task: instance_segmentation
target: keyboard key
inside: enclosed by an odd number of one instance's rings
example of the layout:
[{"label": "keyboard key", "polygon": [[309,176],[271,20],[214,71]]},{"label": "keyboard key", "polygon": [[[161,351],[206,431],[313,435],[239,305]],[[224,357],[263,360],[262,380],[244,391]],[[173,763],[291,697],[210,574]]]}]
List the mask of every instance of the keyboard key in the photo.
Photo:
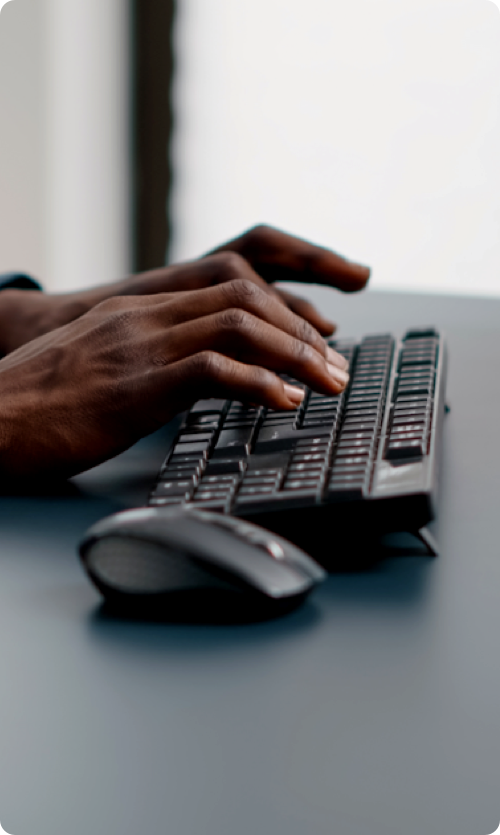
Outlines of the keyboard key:
[{"label": "keyboard key", "polygon": [[239,498],[248,496],[263,495],[268,495],[274,493],[274,486],[264,485],[258,485],[252,486],[244,484],[240,489],[238,493]]},{"label": "keyboard key", "polygon": [[334,430],[337,423],[330,420],[323,420],[320,418],[311,418],[305,420],[299,430],[310,430],[316,428],[320,429],[320,430],[324,427],[328,428],[333,435]]},{"label": "keyboard key", "polygon": [[214,489],[216,485],[226,486],[227,485],[232,485],[236,483],[238,479],[238,476],[232,475],[222,475],[204,476],[201,483],[204,487],[207,486],[211,489]]},{"label": "keyboard key", "polygon": [[[215,434],[205,432],[203,433],[184,433],[179,436],[176,442],[176,452],[183,452],[188,444],[190,445],[194,443],[198,444],[205,445],[205,448],[209,447]],[[203,449],[202,445],[201,449]]]},{"label": "keyboard key", "polygon": [[218,427],[221,418],[221,414],[197,414],[193,415],[189,414],[187,418],[187,425],[188,431],[194,431],[196,427],[202,430],[206,427]]},{"label": "keyboard key", "polygon": [[194,481],[190,480],[185,480],[181,481],[175,480],[168,482],[159,482],[156,487],[153,494],[156,497],[166,497],[181,496],[188,497],[194,488]]},{"label": "keyboard key", "polygon": [[363,498],[365,491],[365,479],[351,481],[346,479],[332,482],[329,484],[326,493],[326,499],[332,501],[345,501],[361,499]]},{"label": "keyboard key", "polygon": [[400,367],[401,369],[409,366],[416,365],[420,365],[435,366],[435,354],[418,354],[416,355],[412,355],[401,358]]},{"label": "keyboard key", "polygon": [[328,419],[329,416],[333,421],[341,411],[336,407],[327,406],[319,405],[310,405],[306,410],[304,416],[306,420],[312,417]]},{"label": "keyboard key", "polygon": [[222,513],[227,512],[230,503],[228,498],[220,497],[222,498],[206,499],[198,500],[196,496],[191,501],[195,506],[213,512],[218,512]]},{"label": "keyboard key", "polygon": [[296,445],[296,449],[299,450],[307,449],[328,448],[330,441],[328,436],[313,437],[305,438],[301,438],[299,435],[299,439]]},{"label": "keyboard key", "polygon": [[191,463],[178,465],[174,464],[168,464],[163,467],[160,473],[160,479],[165,480],[182,479],[192,477],[199,476],[203,470],[202,466],[197,463],[193,464]]},{"label": "keyboard key", "polygon": [[425,404],[412,406],[406,404],[396,405],[394,409],[394,418],[405,417],[410,417],[424,415],[428,414],[428,406],[426,401]]},{"label": "keyboard key", "polygon": [[310,395],[308,403],[314,405],[321,405],[335,407],[339,407],[344,399],[344,394],[333,397],[327,397],[317,393],[313,392]]},{"label": "keyboard key", "polygon": [[376,430],[377,424],[377,420],[366,421],[354,420],[346,420],[343,425],[342,429],[342,433],[345,434],[346,432],[357,431],[363,432],[364,431],[372,432]]},{"label": "keyboard key", "polygon": [[430,395],[432,392],[432,386],[428,385],[415,384],[417,385],[402,386],[398,386],[398,398],[403,395],[423,395],[421,394]]},{"label": "keyboard key", "polygon": [[350,420],[365,420],[371,419],[376,420],[379,414],[379,410],[376,406],[375,408],[371,406],[367,407],[358,407],[354,406],[350,407],[348,405],[346,412],[345,421]]},{"label": "keyboard key", "polygon": [[368,435],[368,437],[356,440],[348,436],[344,437],[342,436],[339,441],[337,446],[337,450],[351,449],[355,450],[359,448],[371,448],[372,444],[372,436],[367,433],[362,433]]},{"label": "keyboard key", "polygon": [[183,442],[176,444],[174,451],[175,456],[181,455],[182,456],[194,455],[198,454],[200,456],[206,454],[210,444],[211,435],[209,441]]},{"label": "keyboard key", "polygon": [[439,335],[437,331],[431,327],[429,328],[415,329],[407,331],[404,337],[403,342],[407,343],[411,343],[413,340],[418,341],[430,339],[437,339]]},{"label": "keyboard key", "polygon": [[332,476],[336,476],[352,475],[359,479],[365,479],[367,472],[367,467],[360,467],[344,466],[336,465],[332,470]]},{"label": "keyboard key", "polygon": [[245,479],[252,478],[262,478],[271,477],[278,478],[282,471],[279,469],[267,468],[269,469],[251,469],[246,471]]},{"label": "keyboard key", "polygon": [[282,416],[270,417],[266,417],[261,427],[266,428],[272,426],[279,425],[277,426],[284,425],[282,426],[288,425],[291,427],[296,426],[297,418],[294,412],[291,417],[289,416],[284,417]]},{"label": "keyboard key", "polygon": [[378,394],[382,392],[383,385],[373,382],[353,382],[350,392],[350,400],[354,396],[361,394],[365,395],[372,394]]},{"label": "keyboard key", "polygon": [[362,467],[365,468],[368,466],[370,459],[368,455],[346,456],[341,455],[339,456],[337,455],[335,459],[333,467],[332,472],[338,467],[344,466],[348,467],[361,469]]},{"label": "keyboard key", "polygon": [[283,491],[294,491],[306,489],[316,489],[320,483],[320,479],[297,479],[293,480],[286,480],[283,486]]},{"label": "keyboard key", "polygon": [[313,476],[319,476],[325,470],[325,465],[321,463],[318,464],[316,463],[311,464],[305,463],[294,464],[296,463],[290,465],[288,469],[287,475],[294,478],[297,476],[303,475],[305,473],[309,473]]},{"label": "keyboard key", "polygon": [[216,501],[225,500],[229,497],[231,490],[202,490],[198,489],[193,499],[197,502],[218,500]]},{"label": "keyboard key", "polygon": [[183,497],[159,497],[152,494],[148,502],[150,506],[164,507],[168,507],[178,505],[182,505],[185,500]]},{"label": "keyboard key", "polygon": [[425,419],[413,417],[413,418],[402,420],[397,420],[393,421],[391,428],[391,432],[400,432],[413,431],[420,427],[424,427],[427,425],[427,421]]},{"label": "keyboard key", "polygon": [[202,456],[198,455],[184,455],[177,453],[175,450],[169,459],[168,466],[180,466],[182,465],[194,467],[199,466],[201,467],[204,462],[206,458],[206,453]]},{"label": "keyboard key", "polygon": [[271,510],[281,511],[286,510],[293,510],[295,507],[302,508],[313,506],[317,503],[318,489],[315,487],[296,490],[281,491],[263,496],[256,495],[242,496],[237,494],[233,510],[233,512],[244,515],[265,512]]},{"label": "keyboard key", "polygon": [[233,474],[241,473],[244,467],[244,462],[237,457],[230,459],[220,459],[216,460],[212,459],[208,461],[206,469],[206,474],[211,475],[228,474],[235,473]]},{"label": "keyboard key", "polygon": [[421,395],[406,395],[398,394],[397,398],[395,402],[395,408],[406,408],[410,407],[419,408],[427,408],[430,399]]},{"label": "keyboard key", "polygon": [[272,427],[268,429],[262,428],[258,435],[254,450],[256,454],[263,454],[283,450],[289,450],[293,449],[298,441],[308,439],[308,440],[319,437],[330,437],[332,433],[332,428],[328,426],[323,427],[315,427],[311,429],[293,429],[278,427]]},{"label": "keyboard key", "polygon": [[347,426],[342,429],[340,437],[341,441],[348,439],[349,441],[370,440],[374,437],[374,431],[371,427],[370,430],[358,431],[358,427],[351,427]]},{"label": "keyboard key", "polygon": [[362,406],[366,406],[371,408],[375,408],[379,403],[381,399],[381,395],[368,395],[354,394],[349,397],[349,405],[352,406],[356,405],[357,409]]},{"label": "keyboard key", "polygon": [[228,403],[228,400],[212,399],[205,400],[200,400],[191,407],[190,412],[191,416],[202,414],[213,414],[222,413],[225,409]]},{"label": "keyboard key", "polygon": [[395,460],[405,458],[416,458],[423,457],[424,453],[424,440],[415,439],[417,440],[401,441],[390,441],[388,445],[385,457],[388,460]]},{"label": "keyboard key", "polygon": [[251,441],[254,430],[253,426],[245,427],[230,429],[222,429],[219,435],[213,454],[213,458],[225,458],[233,456],[247,456],[250,451]]},{"label": "keyboard key", "polygon": [[250,474],[245,477],[243,484],[244,487],[260,487],[258,486],[274,488],[277,482],[277,476],[262,476],[257,478],[250,475]]},{"label": "keyboard key", "polygon": [[229,420],[226,419],[223,424],[222,428],[225,430],[232,429],[236,429],[248,427],[255,427],[255,422],[251,419],[245,420],[241,419]]},{"label": "keyboard key", "polygon": [[389,437],[390,442],[395,441],[401,442],[405,441],[416,440],[423,440],[425,436],[425,432],[423,429],[420,431],[416,431],[404,433],[397,433],[395,434],[391,433]]}]

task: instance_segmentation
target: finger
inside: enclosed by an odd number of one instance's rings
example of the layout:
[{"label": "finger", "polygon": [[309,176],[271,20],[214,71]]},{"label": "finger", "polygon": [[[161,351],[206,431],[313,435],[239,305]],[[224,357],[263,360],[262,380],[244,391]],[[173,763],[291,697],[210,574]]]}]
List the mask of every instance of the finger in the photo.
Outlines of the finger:
[{"label": "finger", "polygon": [[[316,328],[304,317],[291,311],[283,298],[278,298],[277,293],[270,294],[247,277],[227,283],[197,291],[167,296],[165,308],[158,308],[158,314],[164,316],[164,323],[171,326],[234,308],[246,311],[300,340],[309,344],[323,356],[329,356],[329,361],[341,368],[345,368],[345,361],[340,355],[328,349],[324,340]],[[317,316],[325,332],[331,333],[332,328],[331,324],[325,328],[325,320]],[[311,319],[315,308],[302,300],[295,301],[302,301],[306,312],[311,308]]]},{"label": "finger", "polygon": [[159,363],[167,364],[206,350],[217,352],[249,364],[261,366],[280,373],[286,373],[316,390],[326,394],[337,394],[344,390],[349,378],[346,370],[332,364],[310,345],[240,309],[229,309],[217,314],[196,319],[169,329],[167,334],[157,333],[151,344],[153,355],[157,355]]},{"label": "finger", "polygon": [[251,276],[253,281],[269,293],[273,292],[264,279],[256,273],[245,259],[236,252],[228,250],[211,254],[200,259],[166,268],[151,271],[131,277],[115,287],[116,295],[148,295],[201,289],[232,281],[240,277]]},{"label": "finger", "polygon": [[330,320],[323,316],[317,308],[312,303],[305,299],[280,289],[276,289],[276,293],[284,300],[288,308],[298,316],[308,322],[323,336],[330,336],[336,329],[336,325]]},{"label": "finger", "polygon": [[172,415],[172,404],[176,405],[174,411],[186,410],[199,398],[224,398],[254,403],[275,410],[296,409],[304,397],[304,393],[301,389],[286,384],[273,372],[263,367],[243,363],[227,356],[211,351],[202,351],[161,369],[157,368],[148,375],[147,383],[143,378],[137,382],[139,386],[147,386],[148,402],[151,402],[151,392],[156,389],[157,408],[159,413],[158,423],[166,422]]},{"label": "finger", "polygon": [[268,226],[257,226],[241,236],[216,249],[215,252],[231,251],[240,254],[251,264],[255,271],[269,283],[280,280],[324,284],[337,288],[345,292],[357,291],[364,288],[370,276],[370,268],[352,262],[332,251]]}]

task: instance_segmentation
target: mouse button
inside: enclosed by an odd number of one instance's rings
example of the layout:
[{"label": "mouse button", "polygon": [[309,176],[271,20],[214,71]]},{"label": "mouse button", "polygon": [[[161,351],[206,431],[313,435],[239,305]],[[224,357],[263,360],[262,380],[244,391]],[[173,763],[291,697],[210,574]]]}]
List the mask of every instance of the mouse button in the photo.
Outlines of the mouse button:
[{"label": "mouse button", "polygon": [[212,524],[232,530],[238,535],[259,547],[276,560],[289,561],[296,568],[318,582],[323,581],[327,576],[325,571],[306,553],[282,537],[256,525],[237,518],[215,514],[211,514]]},{"label": "mouse button", "polygon": [[274,598],[290,596],[308,590],[311,584],[311,577],[295,567],[272,558],[265,550],[237,534],[233,525],[216,524],[226,518],[216,514],[187,510],[176,514],[168,531],[169,542],[174,546],[180,543],[193,560],[202,564],[208,572],[220,570],[225,571],[242,581],[252,588]]},{"label": "mouse button", "polygon": [[327,574],[320,564],[304,551],[287,540],[275,534],[274,543],[285,551],[285,559],[296,567],[305,572],[313,579],[317,582],[325,581]]},{"label": "mouse button", "polygon": [[233,532],[241,539],[260,547],[271,556],[278,560],[283,560],[286,556],[285,550],[274,535],[265,529],[237,518],[225,515],[217,514],[206,514],[207,521],[209,517],[211,523],[216,526]]},{"label": "mouse button", "polygon": [[[213,527],[207,528],[205,524],[205,540],[203,546],[199,548],[199,559],[206,564],[207,570],[222,570],[241,580],[255,590],[275,599],[295,595],[308,590],[311,585],[310,577],[286,563],[275,560],[267,552],[244,539],[236,538],[233,533]],[[193,559],[197,561],[198,557],[193,548]]]},{"label": "mouse button", "polygon": [[154,521],[156,514],[154,508],[140,508],[138,509],[128,510],[119,512],[105,518],[95,523],[86,533],[80,547],[82,549],[87,547],[89,543],[96,539],[112,534],[127,536],[131,530],[135,529],[144,530],[148,524]]},{"label": "mouse button", "polygon": [[111,535],[95,541],[87,549],[84,556],[84,562],[87,570],[99,583],[118,591],[136,594],[155,594],[197,588],[213,588],[226,589],[231,588],[229,584],[207,572],[199,565],[193,562],[180,551],[168,549],[157,543],[134,537],[124,538],[119,536]]}]

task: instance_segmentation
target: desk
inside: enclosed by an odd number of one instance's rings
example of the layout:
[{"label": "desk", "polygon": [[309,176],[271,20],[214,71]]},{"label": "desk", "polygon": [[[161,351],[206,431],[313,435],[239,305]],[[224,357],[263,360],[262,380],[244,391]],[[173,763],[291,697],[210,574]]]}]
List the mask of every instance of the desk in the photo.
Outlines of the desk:
[{"label": "desk", "polygon": [[334,311],[345,335],[435,323],[447,332],[450,350],[449,399],[452,409],[445,426],[442,500],[434,533],[440,543],[441,557],[393,559],[362,575],[332,576],[304,607],[282,620],[264,624],[229,627],[176,626],[115,622],[101,616],[98,596],[87,583],[75,555],[76,544],[88,525],[111,511],[145,497],[147,483],[164,452],[165,439],[157,436],[75,482],[79,490],[57,498],[1,498],[0,615],[0,822],[12,835],[161,835],[487,835],[500,822],[500,549],[498,539],[500,483],[499,301],[375,293],[352,299],[313,289],[311,295]]}]

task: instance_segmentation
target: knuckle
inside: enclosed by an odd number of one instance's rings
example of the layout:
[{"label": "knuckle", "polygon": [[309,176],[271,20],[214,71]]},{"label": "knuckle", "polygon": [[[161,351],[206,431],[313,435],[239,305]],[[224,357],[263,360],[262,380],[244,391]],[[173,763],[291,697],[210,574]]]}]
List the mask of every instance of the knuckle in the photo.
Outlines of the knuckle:
[{"label": "knuckle", "polygon": [[248,332],[251,326],[252,318],[246,311],[239,308],[230,308],[230,309],[223,311],[219,314],[217,323],[220,330],[224,330],[232,332],[239,332],[243,331]]},{"label": "knuckle", "polygon": [[236,252],[230,251],[226,251],[215,256],[217,267],[222,276],[227,280],[231,280],[240,277],[242,272],[246,266],[246,262],[244,258]]},{"label": "knuckle", "polygon": [[224,358],[219,354],[213,351],[204,351],[195,355],[192,359],[193,370],[194,374],[202,379],[206,379],[215,380],[219,379],[223,372]]},{"label": "knuckle", "polygon": [[302,365],[308,365],[312,364],[315,360],[316,356],[316,351],[312,347],[312,346],[300,340],[295,340],[294,349],[294,356],[297,361]]},{"label": "knuckle", "polygon": [[260,247],[268,243],[273,238],[275,231],[271,226],[262,223],[256,225],[247,231],[244,236],[246,243],[252,247]]},{"label": "knuckle", "polygon": [[304,342],[310,344],[316,344],[318,341],[318,335],[316,331],[313,326],[304,319],[299,318],[299,332],[298,337]]},{"label": "knuckle", "polygon": [[109,298],[104,300],[94,307],[94,310],[108,314],[112,314],[119,313],[127,309],[130,303],[128,297],[116,296],[112,296]]},{"label": "knuckle", "polygon": [[245,305],[258,303],[261,296],[262,292],[258,285],[248,278],[238,278],[231,282],[228,288],[228,295],[232,302],[237,306],[245,306]]}]

